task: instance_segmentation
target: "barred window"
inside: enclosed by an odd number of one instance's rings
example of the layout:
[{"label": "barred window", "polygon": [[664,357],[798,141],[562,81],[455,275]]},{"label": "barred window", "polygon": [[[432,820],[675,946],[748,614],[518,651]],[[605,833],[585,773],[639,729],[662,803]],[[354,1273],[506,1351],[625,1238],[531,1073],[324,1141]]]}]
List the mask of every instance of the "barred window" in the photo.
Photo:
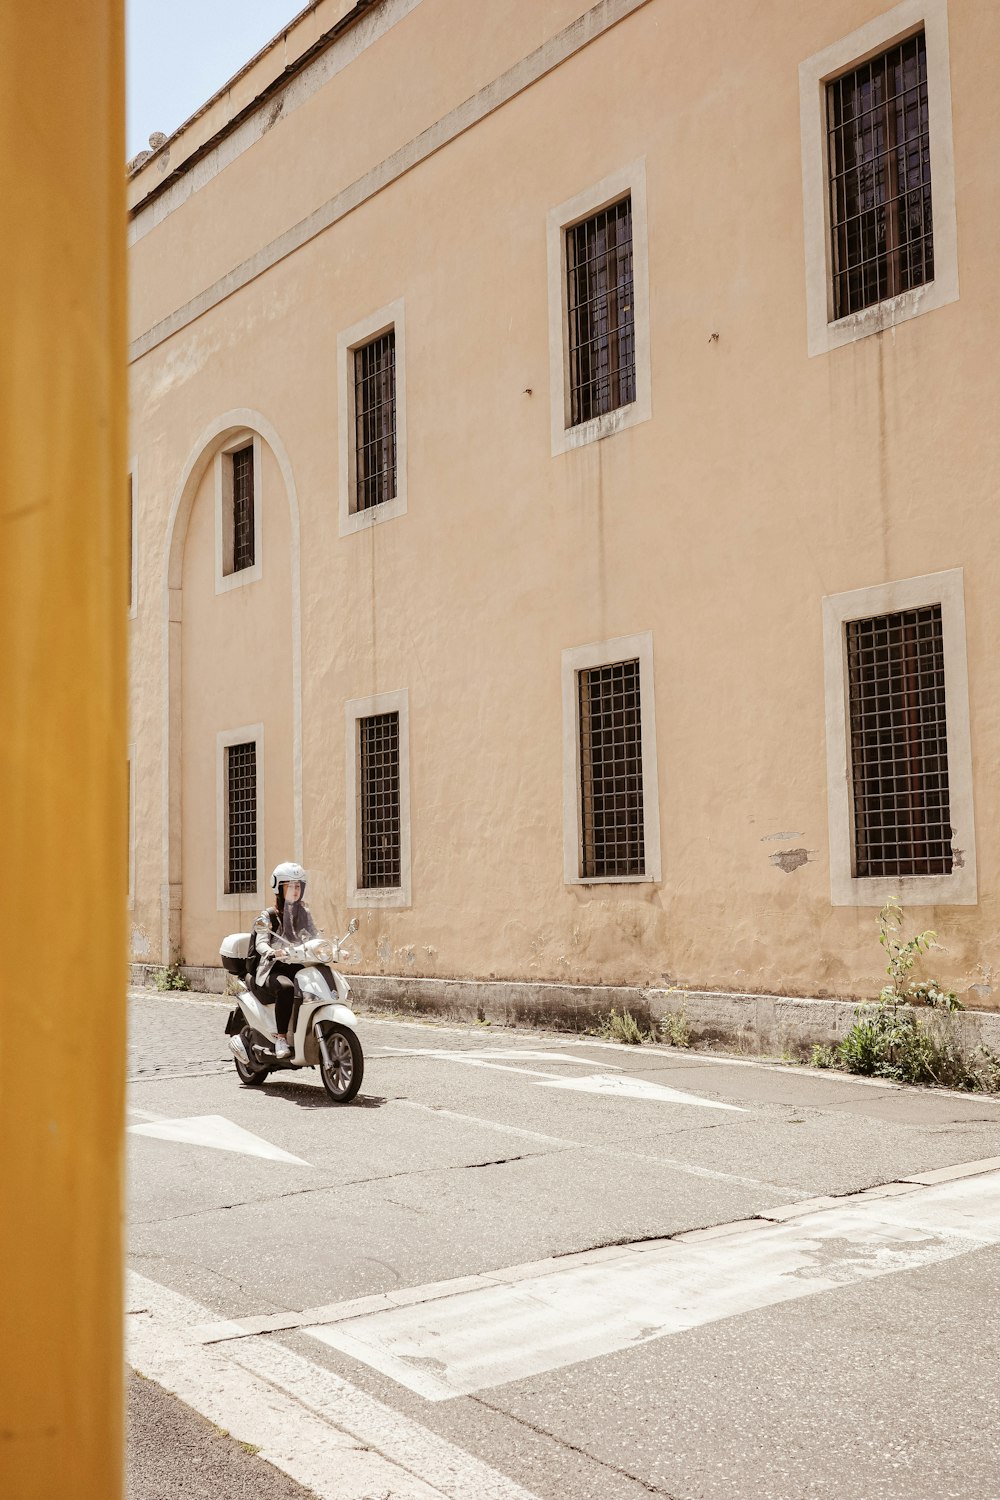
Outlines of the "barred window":
[{"label": "barred window", "polygon": [[566,231],[566,254],[570,403],[570,426],[575,426],[636,400],[636,369],[632,232],[632,204],[630,195]]},{"label": "barred window", "polygon": [[827,105],[834,316],[835,320],[934,279],[926,44],[923,31],[827,85]]},{"label": "barred window", "polygon": [[229,745],[225,749],[226,797],[225,894],[255,893],[258,889],[257,770],[257,745],[255,741]]},{"label": "barred window", "polygon": [[582,827],[582,873],[585,879],[644,875],[645,867],[639,659],[635,659],[581,671],[578,675]]},{"label": "barred window", "polygon": [[942,617],[941,604],[846,623],[852,785],[854,808],[854,876],[859,877],[951,874],[953,866],[948,761]]},{"label": "barred window", "polygon": [[358,719],[360,766],[360,887],[366,889],[399,887],[401,883],[401,831],[399,741],[399,713],[395,711]]},{"label": "barred window", "polygon": [[255,560],[254,509],[254,450],[251,444],[232,453],[233,547],[233,573],[253,567]]},{"label": "barred window", "polygon": [[395,328],[354,351],[355,413],[355,483],[352,509],[356,512],[364,511],[397,496]]}]

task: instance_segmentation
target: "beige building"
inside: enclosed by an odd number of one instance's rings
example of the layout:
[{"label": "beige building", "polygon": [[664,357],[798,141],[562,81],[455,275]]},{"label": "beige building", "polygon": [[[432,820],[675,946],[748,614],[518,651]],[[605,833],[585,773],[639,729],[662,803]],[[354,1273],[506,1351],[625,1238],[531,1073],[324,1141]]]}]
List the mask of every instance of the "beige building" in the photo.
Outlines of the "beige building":
[{"label": "beige building", "polygon": [[993,636],[1000,577],[997,507],[1000,305],[994,288],[1000,193],[988,63],[1000,48],[1000,9],[974,0],[813,0],[769,6],[726,0],[318,0],[130,174],[133,569],[131,749],[133,958],[202,964],[265,903],[269,868],[289,856],[331,874],[344,917],[359,915],[366,969],[386,975],[658,985],[849,996],[877,989],[882,968],[874,918],[889,893],[947,946],[938,971],[988,1007],[1000,925],[1000,662]]}]

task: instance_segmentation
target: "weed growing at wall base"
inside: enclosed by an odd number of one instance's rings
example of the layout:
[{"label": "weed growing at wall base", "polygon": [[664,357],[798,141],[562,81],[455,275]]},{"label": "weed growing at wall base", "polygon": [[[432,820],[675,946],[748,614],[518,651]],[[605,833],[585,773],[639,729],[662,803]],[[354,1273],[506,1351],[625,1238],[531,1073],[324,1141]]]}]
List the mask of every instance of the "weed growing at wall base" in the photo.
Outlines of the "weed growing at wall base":
[{"label": "weed growing at wall base", "polygon": [[186,991],[190,989],[190,984],[181,971],[181,959],[176,963],[165,967],[157,972],[154,982],[157,990],[162,991]]},{"label": "weed growing at wall base", "polygon": [[813,1047],[812,1065],[911,1083],[935,1084],[963,1090],[1000,1091],[1000,1057],[984,1046],[967,1055],[955,1030],[954,1012],[964,1009],[954,993],[944,989],[934,980],[917,980],[912,972],[919,959],[937,947],[935,931],[925,930],[902,942],[900,935],[904,914],[895,898],[891,898],[879,913],[879,941],[888,956],[886,971],[888,979],[876,1001],[857,1007],[853,1026],[839,1045]]},{"label": "weed growing at wall base", "polygon": [[691,1045],[690,1031],[686,1014],[683,1010],[675,1012],[669,1012],[661,1017],[660,1028],[663,1040],[673,1047],[686,1048]]},{"label": "weed growing at wall base", "polygon": [[633,1045],[656,1041],[655,1029],[647,1030],[639,1023],[629,1010],[625,1009],[620,1013],[613,1007],[609,1013],[595,1029],[595,1034],[602,1039]]}]

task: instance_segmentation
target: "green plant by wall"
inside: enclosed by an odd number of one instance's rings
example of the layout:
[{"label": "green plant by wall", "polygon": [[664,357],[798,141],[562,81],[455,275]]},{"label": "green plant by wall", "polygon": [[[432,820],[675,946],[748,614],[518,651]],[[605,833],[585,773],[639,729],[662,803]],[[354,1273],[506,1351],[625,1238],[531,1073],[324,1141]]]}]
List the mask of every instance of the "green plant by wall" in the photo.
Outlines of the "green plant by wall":
[{"label": "green plant by wall", "polygon": [[176,963],[166,966],[157,973],[154,981],[156,989],[162,992],[171,991],[186,991],[190,989],[190,985],[187,979],[181,971],[183,960],[179,959]]},{"label": "green plant by wall", "polygon": [[646,1030],[636,1019],[629,1010],[625,1009],[620,1013],[614,1007],[596,1028],[595,1033],[600,1038],[630,1045],[638,1045],[656,1040],[655,1030]]},{"label": "green plant by wall", "polygon": [[812,1065],[911,1083],[937,1084],[958,1089],[999,1091],[1000,1087],[1000,1057],[981,1047],[968,1057],[955,1033],[954,1012],[964,1009],[955,993],[941,987],[935,979],[919,979],[912,973],[919,960],[938,947],[934,930],[926,930],[904,940],[901,933],[905,915],[895,898],[890,898],[879,913],[879,941],[887,956],[886,979],[877,1000],[857,1007],[853,1026],[839,1045],[813,1047]]},{"label": "green plant by wall", "polygon": [[890,897],[879,913],[879,941],[888,956],[886,971],[890,981],[880,991],[880,1001],[897,1008],[901,1004],[929,1005],[942,1010],[953,1011],[963,1008],[954,992],[942,990],[934,980],[916,980],[912,975],[913,967],[923,955],[938,947],[936,931],[928,929],[903,942],[897,935],[904,922],[904,913],[895,897]]},{"label": "green plant by wall", "polygon": [[662,1016],[660,1022],[660,1029],[663,1040],[672,1046],[679,1048],[688,1048],[691,1044],[690,1031],[685,1011],[681,1010],[676,1012],[669,1012]]}]

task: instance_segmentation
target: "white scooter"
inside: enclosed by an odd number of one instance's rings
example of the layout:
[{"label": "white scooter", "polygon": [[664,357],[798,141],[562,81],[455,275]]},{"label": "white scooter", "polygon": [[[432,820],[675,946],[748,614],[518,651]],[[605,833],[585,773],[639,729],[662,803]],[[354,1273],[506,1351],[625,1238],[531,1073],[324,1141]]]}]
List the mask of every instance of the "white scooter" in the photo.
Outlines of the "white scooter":
[{"label": "white scooter", "polygon": [[247,1086],[261,1085],[270,1072],[282,1069],[318,1066],[324,1087],[334,1103],[347,1103],[356,1096],[363,1080],[364,1056],[356,1030],[356,1018],[348,1003],[351,987],[332,965],[354,959],[346,948],[347,938],[358,929],[357,919],[351,921],[346,935],[338,940],[317,936],[299,944],[282,944],[281,962],[299,966],[295,975],[296,997],[293,1012],[293,1041],[290,1057],[279,1059],[275,1055],[273,1038],[277,1031],[275,1007],[260,1000],[245,984],[250,933],[235,933],[224,940],[219,951],[225,969],[238,980],[236,1004],[225,1026],[239,1079]]}]

